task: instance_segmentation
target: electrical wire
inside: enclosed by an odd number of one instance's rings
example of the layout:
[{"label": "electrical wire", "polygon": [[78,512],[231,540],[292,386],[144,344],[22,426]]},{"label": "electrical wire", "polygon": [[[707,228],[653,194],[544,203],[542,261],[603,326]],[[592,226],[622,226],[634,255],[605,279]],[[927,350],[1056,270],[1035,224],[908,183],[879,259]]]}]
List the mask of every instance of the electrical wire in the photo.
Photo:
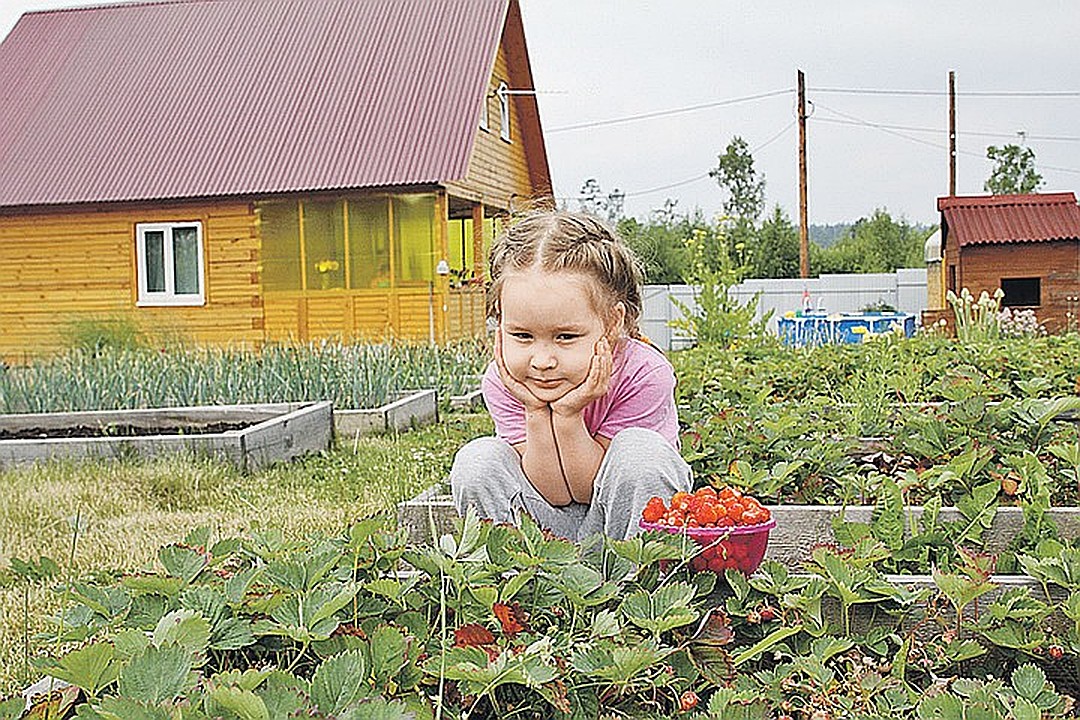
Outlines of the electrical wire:
[{"label": "electrical wire", "polygon": [[[948,150],[946,145],[909,136],[891,129],[887,126],[862,119],[818,103],[822,109],[840,116],[849,121],[841,123],[848,125],[857,125],[879,130],[906,140],[931,147],[940,150]],[[1080,170],[1036,163],[1038,169],[1080,174]],[[976,152],[957,149],[957,154],[972,157],[976,157],[986,160],[985,155]],[[842,122],[829,118],[818,118],[815,122]]]},{"label": "electrical wire", "polygon": [[[948,91],[910,90],[874,88],[840,88],[819,87],[815,88],[807,88],[807,92],[813,92],[825,94],[875,95],[884,96],[922,96],[935,97],[948,96]],[[1067,98],[1080,97],[1080,91],[1065,90],[1061,91],[956,91],[955,96],[998,98],[1014,98],[1019,97],[1042,98]]]},{"label": "electrical wire", "polygon": [[[710,171],[685,180],[654,188],[639,191],[624,193],[622,197],[635,197],[654,193],[694,183],[711,176],[711,171]],[[771,144],[780,138],[797,123],[794,119],[772,136],[760,144],[750,149],[748,153],[752,155]]]},{"label": "electrical wire", "polygon": [[579,123],[555,128],[545,131],[546,134],[551,134],[575,130],[606,126],[685,113],[705,109],[734,105],[778,96],[794,92],[793,87],[758,94],[682,107],[602,120]]},{"label": "electrical wire", "polygon": [[[918,132],[938,134],[947,133],[946,129],[940,127],[936,128],[876,123],[876,127],[913,132]],[[1027,140],[1066,142],[1080,142],[1080,136],[1067,136],[1037,135],[1024,133],[1023,137]],[[1016,138],[1017,132],[1000,132],[963,130],[962,134],[967,137],[1010,138]],[[833,118],[818,118],[819,121],[835,124],[846,125],[863,125],[863,122]]]}]

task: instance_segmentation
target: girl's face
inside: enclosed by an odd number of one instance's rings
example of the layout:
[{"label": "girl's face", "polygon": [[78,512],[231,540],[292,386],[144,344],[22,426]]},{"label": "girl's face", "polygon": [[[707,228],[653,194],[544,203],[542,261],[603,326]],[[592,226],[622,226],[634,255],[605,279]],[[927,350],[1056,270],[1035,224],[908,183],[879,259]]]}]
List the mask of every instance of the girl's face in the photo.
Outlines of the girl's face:
[{"label": "girl's face", "polygon": [[[594,280],[588,276],[577,272],[548,272],[534,268],[507,274],[503,280],[500,302],[502,317],[500,327],[503,359],[510,374],[529,389],[538,399],[548,402],[556,401],[587,378],[597,342],[606,335],[605,319],[595,310],[593,296],[586,290]],[[623,308],[619,303],[614,309],[615,327],[621,327]]]}]

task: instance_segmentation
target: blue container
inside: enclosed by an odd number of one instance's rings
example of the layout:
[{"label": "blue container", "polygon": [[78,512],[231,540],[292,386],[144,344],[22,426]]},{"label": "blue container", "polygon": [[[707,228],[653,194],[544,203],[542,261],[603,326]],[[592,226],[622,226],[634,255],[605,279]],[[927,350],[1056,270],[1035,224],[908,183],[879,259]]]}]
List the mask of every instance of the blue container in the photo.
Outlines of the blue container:
[{"label": "blue container", "polygon": [[867,336],[902,330],[906,337],[912,337],[915,329],[915,318],[913,314],[894,312],[843,313],[830,315],[823,312],[808,312],[784,317],[778,319],[778,330],[781,340],[786,344],[799,347],[833,343],[861,343]]}]

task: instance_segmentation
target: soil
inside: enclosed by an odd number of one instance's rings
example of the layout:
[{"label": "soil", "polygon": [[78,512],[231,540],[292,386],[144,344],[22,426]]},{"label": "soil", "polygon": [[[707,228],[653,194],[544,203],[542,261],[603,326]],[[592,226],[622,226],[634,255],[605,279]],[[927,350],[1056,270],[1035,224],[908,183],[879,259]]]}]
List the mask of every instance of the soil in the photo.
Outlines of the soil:
[{"label": "soil", "polygon": [[214,423],[182,426],[164,426],[146,427],[118,424],[112,424],[105,426],[89,426],[79,425],[61,428],[28,428],[17,430],[0,429],[0,440],[19,439],[80,438],[135,437],[161,435],[192,435],[213,434],[250,427],[251,423],[238,423],[218,422]]}]

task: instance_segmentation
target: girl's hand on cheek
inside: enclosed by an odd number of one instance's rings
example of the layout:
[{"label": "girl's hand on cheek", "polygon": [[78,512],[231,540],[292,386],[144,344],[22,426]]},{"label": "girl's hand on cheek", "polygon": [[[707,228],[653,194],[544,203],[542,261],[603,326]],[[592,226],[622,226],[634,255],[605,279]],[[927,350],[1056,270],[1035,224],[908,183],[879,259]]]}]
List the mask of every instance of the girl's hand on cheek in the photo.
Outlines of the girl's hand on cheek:
[{"label": "girl's hand on cheek", "polygon": [[604,396],[609,389],[613,367],[612,342],[605,337],[597,341],[587,377],[581,384],[571,390],[560,399],[552,403],[552,409],[555,413],[566,416],[579,414],[592,402]]},{"label": "girl's hand on cheek", "polygon": [[527,411],[535,411],[546,407],[547,403],[539,399],[522,383],[513,377],[507,367],[503,356],[502,345],[502,331],[501,327],[496,330],[494,354],[497,367],[501,381],[511,395],[523,404]]}]

